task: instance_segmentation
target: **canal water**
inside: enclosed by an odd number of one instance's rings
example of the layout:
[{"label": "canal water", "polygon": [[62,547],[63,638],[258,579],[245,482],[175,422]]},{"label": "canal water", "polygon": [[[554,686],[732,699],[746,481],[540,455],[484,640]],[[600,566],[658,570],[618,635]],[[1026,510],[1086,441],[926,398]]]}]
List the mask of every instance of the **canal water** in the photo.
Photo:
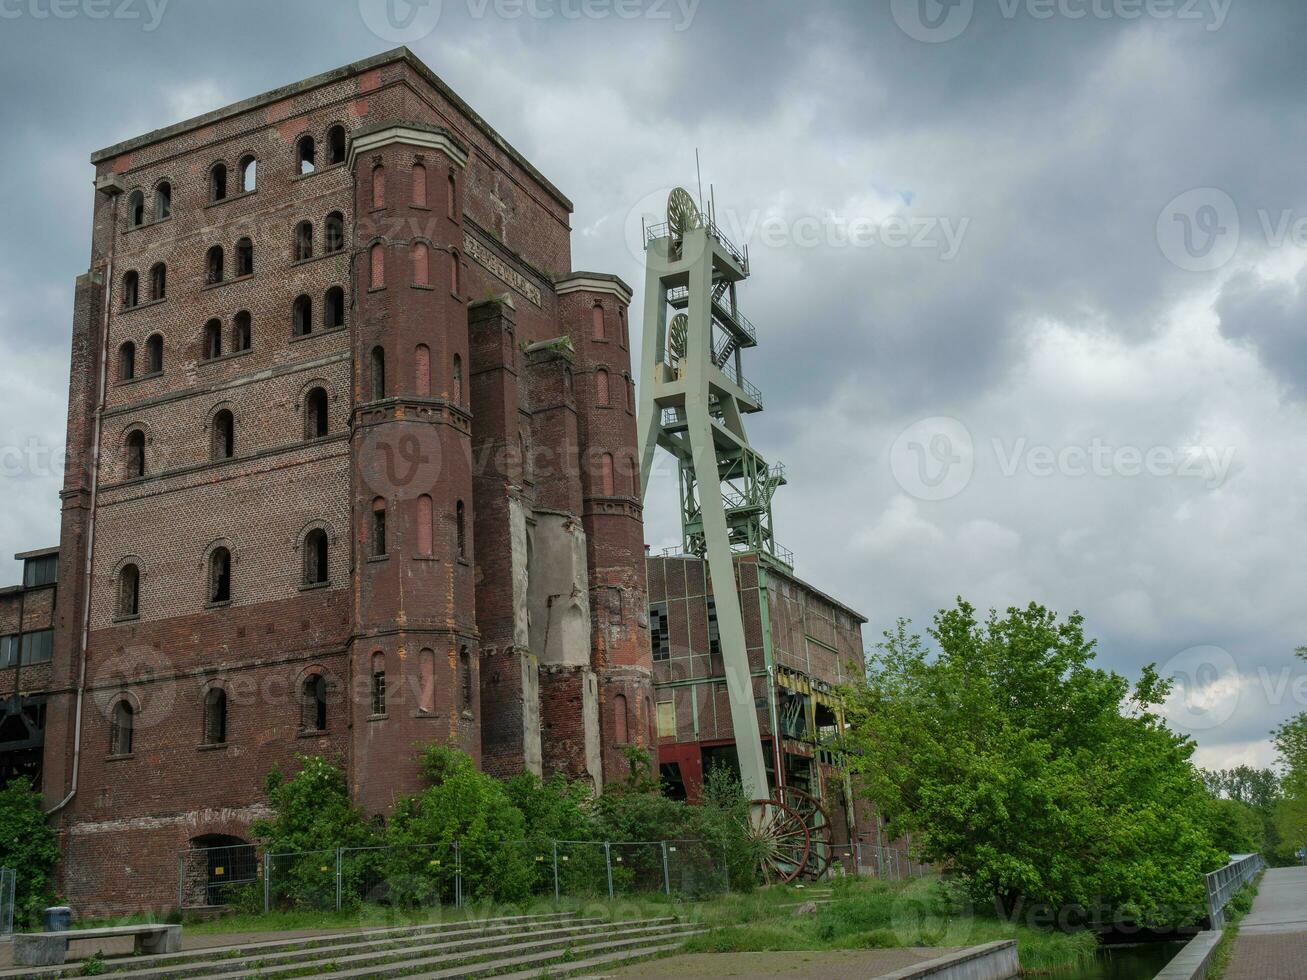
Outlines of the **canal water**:
[{"label": "canal water", "polygon": [[1184,946],[1184,942],[1160,942],[1137,945],[1106,947],[1100,951],[1094,963],[1064,972],[1060,971],[1048,975],[1051,980],[1152,980]]}]

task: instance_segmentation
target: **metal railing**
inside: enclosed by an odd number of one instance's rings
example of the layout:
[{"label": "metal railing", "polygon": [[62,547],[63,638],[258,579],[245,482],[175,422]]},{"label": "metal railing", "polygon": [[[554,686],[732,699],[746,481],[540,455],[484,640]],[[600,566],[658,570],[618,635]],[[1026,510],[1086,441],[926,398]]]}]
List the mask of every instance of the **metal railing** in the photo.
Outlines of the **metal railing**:
[{"label": "metal railing", "polygon": [[1231,899],[1250,881],[1267,866],[1260,854],[1235,856],[1229,864],[1205,876],[1208,915],[1211,930],[1221,930],[1225,923],[1224,909]]},{"label": "metal railing", "polygon": [[[737,308],[733,309],[724,303],[718,298],[714,298],[712,305],[713,316],[719,325],[726,329],[732,327],[749,338],[755,345],[757,341],[757,330],[750,320]],[[689,286],[676,286],[667,291],[667,301],[674,306],[689,300]]]},{"label": "metal railing", "polygon": [[[709,232],[747,274],[748,268],[748,249],[740,249],[721,231],[720,227],[703,212],[699,212],[697,227],[706,228]],[[671,228],[668,222],[645,225],[645,249],[656,240],[671,237]]]}]

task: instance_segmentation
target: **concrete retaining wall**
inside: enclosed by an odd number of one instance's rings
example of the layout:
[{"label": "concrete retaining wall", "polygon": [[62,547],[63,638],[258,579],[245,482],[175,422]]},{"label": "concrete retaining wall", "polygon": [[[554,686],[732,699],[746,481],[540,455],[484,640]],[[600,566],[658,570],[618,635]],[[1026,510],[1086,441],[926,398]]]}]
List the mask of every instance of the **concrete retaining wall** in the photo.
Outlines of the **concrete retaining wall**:
[{"label": "concrete retaining wall", "polygon": [[1213,954],[1222,937],[1222,933],[1218,931],[1206,931],[1199,934],[1185,946],[1167,966],[1157,976],[1154,980],[1202,980],[1206,977]]},{"label": "concrete retaining wall", "polygon": [[1008,940],[986,944],[936,958],[883,976],[880,980],[917,980],[924,977],[933,980],[1007,980],[1019,976],[1020,968],[1015,940]]}]

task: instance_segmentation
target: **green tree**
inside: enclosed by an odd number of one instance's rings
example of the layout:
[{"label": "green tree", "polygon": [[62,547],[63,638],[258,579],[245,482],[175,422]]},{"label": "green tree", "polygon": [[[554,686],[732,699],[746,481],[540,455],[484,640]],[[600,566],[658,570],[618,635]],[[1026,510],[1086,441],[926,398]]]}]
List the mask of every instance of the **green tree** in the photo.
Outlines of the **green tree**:
[{"label": "green tree", "polygon": [[979,620],[973,607],[959,599],[957,607],[938,613],[929,632],[937,647],[936,655],[901,621],[868,658],[866,682],[845,690],[852,772],[888,818],[891,835],[912,831],[923,859],[951,867],[977,902],[996,901],[1008,911],[1027,901],[1061,908],[1104,904],[1117,916],[1166,923],[1182,920],[1203,908],[1203,875],[1226,860],[1210,839],[1208,797],[1192,758],[1194,744],[1168,729],[1155,710],[1170,688],[1149,666],[1133,690],[1123,677],[1094,666],[1095,643],[1085,637],[1079,613],[1062,620],[1038,604]]},{"label": "green tree", "polygon": [[22,777],[11,780],[0,792],[0,866],[14,869],[16,875],[15,898],[15,924],[20,927],[34,925],[39,919],[41,911],[53,902],[53,872],[58,856],[56,836],[43,811],[41,794],[33,790],[28,780]]},{"label": "green tree", "polygon": [[1265,838],[1266,826],[1262,816],[1252,807],[1236,799],[1220,798],[1209,801],[1209,828],[1214,845],[1230,855],[1262,852],[1265,848]]}]

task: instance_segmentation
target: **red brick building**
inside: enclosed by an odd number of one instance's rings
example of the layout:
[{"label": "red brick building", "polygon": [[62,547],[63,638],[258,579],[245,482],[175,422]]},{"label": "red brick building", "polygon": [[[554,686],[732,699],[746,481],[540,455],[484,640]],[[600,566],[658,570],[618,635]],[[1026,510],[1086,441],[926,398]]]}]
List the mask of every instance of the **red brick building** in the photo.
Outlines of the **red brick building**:
[{"label": "red brick building", "polygon": [[599,786],[625,771],[624,746],[652,746],[655,725],[627,313],[631,290],[614,276],[571,269],[569,200],[410,52],[401,48],[98,151],[90,269],[77,280],[61,540],[45,579],[0,594],[0,615],[13,635],[52,629],[48,658],[0,668],[11,697],[7,724],[43,711],[43,790],[64,837],[64,892],[78,911],[158,905],[182,847],[243,840],[262,809],[264,776],[304,752],[341,759],[359,803],[376,813],[419,786],[413,746],[436,740],[461,746],[493,774],[564,772]]}]

